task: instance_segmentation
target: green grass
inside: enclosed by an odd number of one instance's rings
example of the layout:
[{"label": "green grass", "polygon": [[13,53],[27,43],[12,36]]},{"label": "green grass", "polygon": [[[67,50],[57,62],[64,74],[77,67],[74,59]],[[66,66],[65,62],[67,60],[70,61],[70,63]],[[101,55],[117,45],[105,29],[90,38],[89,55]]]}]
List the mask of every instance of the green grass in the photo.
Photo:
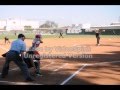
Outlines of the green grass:
[{"label": "green grass", "polygon": [[4,39],[5,37],[6,36],[11,39],[13,39],[17,38],[17,36],[10,34],[2,34],[1,36],[0,34],[0,39]]},{"label": "green grass", "polygon": [[[95,35],[64,35],[63,33],[63,37],[66,38],[87,38],[85,37],[90,38],[95,38]],[[4,39],[5,36],[9,37],[11,39],[18,39],[16,38],[18,37],[13,34],[8,33],[6,34],[2,34],[0,35],[0,39]],[[101,38],[120,38],[120,35],[100,35]],[[59,34],[54,34],[52,35],[42,35],[43,38],[59,38]],[[27,39],[33,39],[35,35],[34,33],[27,33],[29,34],[25,33],[24,35],[25,35]]]}]

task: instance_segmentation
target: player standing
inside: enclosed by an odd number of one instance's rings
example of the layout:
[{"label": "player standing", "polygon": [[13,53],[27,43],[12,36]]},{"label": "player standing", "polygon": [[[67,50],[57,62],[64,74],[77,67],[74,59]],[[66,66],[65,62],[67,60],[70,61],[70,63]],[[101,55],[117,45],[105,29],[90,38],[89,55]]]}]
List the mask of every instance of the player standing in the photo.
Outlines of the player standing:
[{"label": "player standing", "polygon": [[97,42],[97,44],[95,45],[99,46],[100,44],[100,30],[98,29],[95,30]]},{"label": "player standing", "polygon": [[3,39],[5,40],[5,44],[8,43],[10,43],[9,38],[7,36]]},{"label": "player standing", "polygon": [[37,49],[40,45],[40,43],[43,43],[42,38],[43,37],[39,34],[35,35],[35,38],[32,43],[32,47],[28,50],[33,52],[35,57],[31,58],[34,60],[32,60],[34,64],[35,70],[36,68],[35,72],[37,76],[40,76],[41,75],[40,68],[40,55]]}]

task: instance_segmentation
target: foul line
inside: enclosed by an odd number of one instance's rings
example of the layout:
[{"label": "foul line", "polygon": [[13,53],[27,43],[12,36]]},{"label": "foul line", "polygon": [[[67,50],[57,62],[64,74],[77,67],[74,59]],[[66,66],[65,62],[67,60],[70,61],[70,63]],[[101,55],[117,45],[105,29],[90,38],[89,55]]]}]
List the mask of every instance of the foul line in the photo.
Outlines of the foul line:
[{"label": "foul line", "polygon": [[68,63],[65,64],[58,68],[52,71],[55,71],[53,72],[57,71],[62,68],[66,66]]},{"label": "foul line", "polygon": [[47,67],[55,62],[52,61],[51,63],[42,67],[41,68],[41,69]]},{"label": "foul line", "polygon": [[106,64],[109,63],[113,63],[120,62],[120,61],[113,61],[109,62],[105,62],[92,64],[82,64],[84,65],[80,68],[74,73],[62,82],[60,85],[64,85],[65,84],[77,74],[85,67],[87,66],[100,65]]},{"label": "foul line", "polygon": [[88,65],[86,64],[84,65],[80,68],[74,73],[62,82],[60,85],[64,85],[65,84],[77,74],[85,67]]},{"label": "foul line", "polygon": [[[64,85],[65,84],[76,75],[82,70],[84,69],[82,68],[85,68],[87,66],[100,65],[106,64],[107,63],[111,63],[120,62],[120,61],[112,61],[110,62],[104,62],[91,64],[82,64],[84,65],[80,68],[74,73],[62,82],[60,85]],[[42,85],[44,84],[31,83],[17,82],[4,81],[0,81],[0,82],[5,83],[9,83],[23,85],[31,85],[29,84],[34,85],[32,84],[37,85]],[[58,71],[61,67],[62,68],[68,64],[69,63],[67,63],[63,65],[59,68],[54,70],[54,71]],[[54,63],[55,62],[51,62],[51,63],[43,67],[40,68],[42,68],[46,67]],[[13,69],[9,70],[12,71],[19,69],[20,68],[15,68]],[[0,74],[1,74],[1,73],[0,72]]]}]

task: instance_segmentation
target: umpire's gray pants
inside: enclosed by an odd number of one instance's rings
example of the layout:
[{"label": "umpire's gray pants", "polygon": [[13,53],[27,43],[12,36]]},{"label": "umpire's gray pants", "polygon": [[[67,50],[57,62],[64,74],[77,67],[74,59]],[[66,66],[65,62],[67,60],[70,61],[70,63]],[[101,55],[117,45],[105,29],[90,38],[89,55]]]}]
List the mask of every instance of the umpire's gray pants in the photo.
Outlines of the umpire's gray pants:
[{"label": "umpire's gray pants", "polygon": [[6,55],[6,60],[3,67],[2,71],[2,75],[5,76],[8,74],[9,67],[9,63],[12,61],[14,61],[15,64],[20,68],[24,75],[25,79],[30,78],[31,78],[30,74],[28,70],[28,68],[26,64],[21,58],[18,53],[17,53],[13,51],[9,51]]}]

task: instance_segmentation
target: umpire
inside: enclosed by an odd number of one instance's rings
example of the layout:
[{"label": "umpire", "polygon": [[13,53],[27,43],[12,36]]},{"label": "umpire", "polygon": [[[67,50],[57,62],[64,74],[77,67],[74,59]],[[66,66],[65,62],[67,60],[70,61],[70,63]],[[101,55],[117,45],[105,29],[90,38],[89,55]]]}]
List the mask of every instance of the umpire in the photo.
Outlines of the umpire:
[{"label": "umpire", "polygon": [[23,34],[19,34],[18,37],[18,39],[12,42],[11,47],[7,54],[6,55],[6,60],[4,65],[2,71],[1,77],[4,78],[7,76],[9,68],[9,64],[11,61],[15,61],[13,62],[20,68],[23,73],[26,80],[27,81],[34,81],[34,80],[30,75],[29,70],[28,72],[28,68],[23,59],[24,55],[24,53],[26,50],[26,45],[24,41],[25,40],[25,36]]}]

